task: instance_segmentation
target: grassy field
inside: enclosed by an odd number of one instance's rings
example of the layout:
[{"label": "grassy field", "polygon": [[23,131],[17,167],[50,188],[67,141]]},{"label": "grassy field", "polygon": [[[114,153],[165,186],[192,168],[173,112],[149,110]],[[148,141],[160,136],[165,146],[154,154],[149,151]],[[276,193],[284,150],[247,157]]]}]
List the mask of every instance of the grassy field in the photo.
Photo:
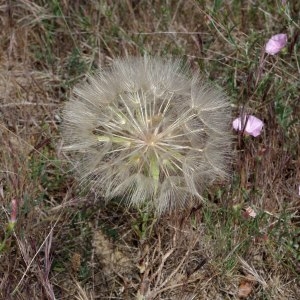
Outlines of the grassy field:
[{"label": "grassy field", "polygon": [[[0,204],[0,299],[7,300],[76,299],[80,300],[95,299],[185,299],[300,299],[300,141],[300,2],[296,0],[279,1],[201,0],[158,0],[154,1],[134,0],[115,1],[111,0],[33,0],[13,1],[7,0],[0,3],[1,30],[0,35]],[[145,54],[183,59],[193,70],[199,70],[206,79],[223,88],[231,100],[233,109],[232,120],[244,112],[254,115],[265,122],[262,134],[256,138],[234,132],[232,172],[230,180],[214,185],[207,192],[203,204],[155,218],[153,214],[126,207],[113,201],[106,205],[91,192],[79,188],[67,156],[62,150],[63,142],[61,136],[62,110],[75,84],[84,79],[86,74],[100,66],[109,66],[114,58],[130,55],[137,56]],[[288,46],[276,55],[266,55],[264,48],[269,38],[276,33],[287,33]],[[257,215],[249,214],[251,208]]]}]

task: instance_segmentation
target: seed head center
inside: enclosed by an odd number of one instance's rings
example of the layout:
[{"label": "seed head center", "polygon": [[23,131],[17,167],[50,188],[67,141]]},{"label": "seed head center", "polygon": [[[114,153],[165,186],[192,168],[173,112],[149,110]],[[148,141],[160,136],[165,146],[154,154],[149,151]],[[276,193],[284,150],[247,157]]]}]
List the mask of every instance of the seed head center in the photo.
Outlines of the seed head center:
[{"label": "seed head center", "polygon": [[146,145],[151,147],[155,147],[155,146],[157,142],[157,136],[153,133],[149,133],[145,135],[145,137],[144,141]]}]

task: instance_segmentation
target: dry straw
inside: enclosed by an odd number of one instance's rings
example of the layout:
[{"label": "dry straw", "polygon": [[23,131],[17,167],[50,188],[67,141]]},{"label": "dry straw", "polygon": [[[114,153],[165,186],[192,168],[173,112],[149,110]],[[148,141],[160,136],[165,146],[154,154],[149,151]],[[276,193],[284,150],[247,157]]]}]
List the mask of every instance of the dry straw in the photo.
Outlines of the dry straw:
[{"label": "dry straw", "polygon": [[87,81],[75,88],[72,97],[65,107],[64,114],[63,137],[66,145],[64,149],[75,153],[72,157],[82,183],[88,183],[97,194],[107,200],[120,196],[131,205],[149,205],[159,213],[178,208],[184,208],[193,199],[200,199],[205,187],[216,179],[227,177],[228,158],[231,151],[230,104],[226,96],[219,89],[202,81],[197,73],[191,73],[181,61],[145,57],[143,58],[129,58],[115,60],[110,68],[89,76]]}]

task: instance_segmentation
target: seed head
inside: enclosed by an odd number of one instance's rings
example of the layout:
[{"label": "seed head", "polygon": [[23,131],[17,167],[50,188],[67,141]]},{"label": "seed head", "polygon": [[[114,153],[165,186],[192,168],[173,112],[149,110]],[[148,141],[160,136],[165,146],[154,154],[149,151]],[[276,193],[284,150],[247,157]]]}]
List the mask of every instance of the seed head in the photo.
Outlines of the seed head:
[{"label": "seed head", "polygon": [[72,97],[65,107],[64,114],[63,137],[66,143],[65,150],[76,152],[73,158],[81,183],[89,183],[96,192],[107,200],[120,196],[131,205],[148,204],[160,213],[176,208],[183,208],[194,198],[200,199],[204,188],[217,178],[224,178],[227,174],[228,158],[231,150],[230,107],[228,99],[222,92],[199,79],[199,74],[190,74],[188,69],[182,62],[145,57],[146,58],[130,58],[115,60],[110,69],[101,71],[89,76],[87,81],[75,88]]}]

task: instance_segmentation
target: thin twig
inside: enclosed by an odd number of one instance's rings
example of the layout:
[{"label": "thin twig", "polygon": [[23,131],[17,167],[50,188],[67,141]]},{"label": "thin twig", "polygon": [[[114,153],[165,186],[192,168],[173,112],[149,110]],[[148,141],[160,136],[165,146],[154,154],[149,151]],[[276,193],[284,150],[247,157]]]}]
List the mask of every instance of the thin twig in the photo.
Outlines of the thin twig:
[{"label": "thin twig", "polygon": [[24,101],[26,102],[14,103],[12,103],[2,104],[0,107],[1,108],[9,107],[20,106],[20,105],[25,106],[32,106],[30,105],[35,106],[57,106],[57,104],[49,103],[38,103],[28,102]]}]

